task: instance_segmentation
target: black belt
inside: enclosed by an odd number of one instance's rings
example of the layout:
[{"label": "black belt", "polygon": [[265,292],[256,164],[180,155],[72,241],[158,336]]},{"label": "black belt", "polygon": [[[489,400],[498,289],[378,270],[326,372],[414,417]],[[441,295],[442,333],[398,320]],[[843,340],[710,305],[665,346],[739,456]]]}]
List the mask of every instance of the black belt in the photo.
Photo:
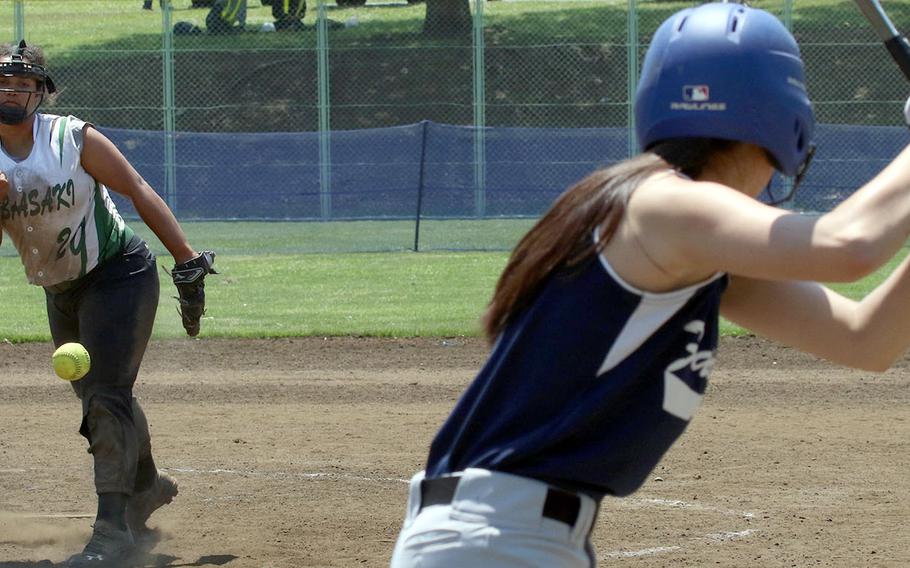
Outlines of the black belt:
[{"label": "black belt", "polygon": [[[581,506],[581,499],[577,494],[549,487],[542,511],[542,516],[551,519],[559,521],[573,527],[578,519]],[[452,502],[460,477],[456,476],[449,476],[432,479],[422,479],[421,484],[421,495],[420,510],[431,505],[449,504]]]}]

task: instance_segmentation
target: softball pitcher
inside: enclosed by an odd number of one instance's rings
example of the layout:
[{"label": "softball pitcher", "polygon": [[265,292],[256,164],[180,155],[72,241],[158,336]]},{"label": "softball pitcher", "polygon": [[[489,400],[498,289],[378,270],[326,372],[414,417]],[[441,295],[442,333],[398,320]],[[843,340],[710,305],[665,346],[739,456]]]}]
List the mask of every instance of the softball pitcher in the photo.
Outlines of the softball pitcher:
[{"label": "softball pitcher", "polygon": [[204,307],[204,276],[212,272],[213,252],[195,253],[170,210],[108,139],[91,125],[76,118],[37,113],[39,106],[56,88],[46,70],[42,50],[24,43],[0,46],[0,228],[10,237],[20,256],[30,283],[44,288],[51,335],[56,346],[76,341],[88,348],[93,364],[87,376],[71,384],[82,404],[81,433],[88,441],[94,464],[94,482],[99,504],[92,537],[82,552],[69,558],[68,567],[127,567],[137,540],[148,540],[154,535],[146,526],[147,519],[158,508],[170,502],[178,491],[176,482],[154,465],[147,419],[131,391],[151,333],[160,294],[155,258],[147,246],[123,221],[108,193],[108,188],[128,197],[145,223],[155,233],[177,262],[172,274],[180,296],[180,307],[187,332],[195,336]]},{"label": "softball pitcher", "polygon": [[831,212],[817,217],[791,213],[759,201],[775,170],[799,183],[813,153],[814,116],[805,88],[804,69],[795,39],[772,14],[733,3],[714,3],[680,11],[659,26],[644,61],[634,109],[642,155],[590,175],[563,194],[517,246],[499,280],[484,319],[485,333],[493,344],[489,358],[432,441],[425,469],[412,478],[405,520],[391,559],[392,568],[493,567],[594,567],[589,538],[603,495],[626,496],[637,490],[697,412],[715,359],[719,314],[772,339],[848,366],[880,371],[888,368],[910,343],[910,256],[875,290],[860,302],[845,298],[814,281],[852,281],[870,273],[894,255],[910,235],[910,149],[903,151],[886,169]]}]

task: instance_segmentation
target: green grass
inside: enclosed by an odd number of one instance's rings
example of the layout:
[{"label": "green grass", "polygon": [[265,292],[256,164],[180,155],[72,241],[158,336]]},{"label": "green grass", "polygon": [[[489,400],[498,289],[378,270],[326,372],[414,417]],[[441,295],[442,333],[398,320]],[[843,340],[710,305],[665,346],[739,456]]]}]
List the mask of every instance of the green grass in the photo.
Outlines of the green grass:
[{"label": "green grass", "polygon": [[[472,335],[478,333],[478,318],[507,256],[505,252],[532,223],[528,220],[472,221],[423,221],[420,253],[408,252],[414,244],[414,224],[406,221],[367,221],[320,223],[186,223],[193,245],[218,250],[221,275],[213,277],[208,288],[210,309],[202,333],[209,336],[378,335]],[[603,0],[485,2],[487,126],[626,126],[626,2]],[[408,124],[424,119],[467,125],[473,120],[471,38],[432,39],[421,36],[425,6],[391,6],[371,0],[362,8],[327,7],[328,18],[341,23],[356,15],[359,26],[330,31],[331,128],[338,130]],[[161,12],[140,10],[141,0],[30,0],[25,3],[26,39],[46,47],[53,75],[61,92],[51,112],[70,112],[106,127],[161,129],[163,120]],[[176,113],[178,131],[306,131],[318,128],[316,35],[311,29],[302,33],[175,37]],[[851,1],[802,0],[794,6],[793,27],[807,62],[810,89],[821,123],[896,124],[904,94],[892,64]],[[28,285],[8,243],[0,249],[0,290],[4,295],[4,316],[0,323],[0,339],[19,341],[48,339],[41,290]],[[640,42],[644,45],[662,18],[690,2],[647,1],[639,4]],[[164,275],[156,337],[181,337],[172,287]],[[207,10],[189,10],[190,0],[175,0],[174,21],[187,20],[202,26]],[[835,287],[852,297],[861,297],[879,282],[893,264],[856,285]],[[12,1],[0,3],[0,40],[13,38]],[[248,22],[253,30],[271,19],[269,9],[251,0]],[[895,22],[910,21],[910,0],[894,0],[887,7]],[[780,14],[782,2],[760,1],[752,4]],[[310,0],[305,22],[311,28],[316,20],[315,0]],[[436,252],[442,247],[499,252]],[[724,334],[744,333],[740,328],[724,323]],[[363,254],[302,254],[337,251]]]},{"label": "green grass", "polygon": [[[407,253],[220,256],[215,264],[221,273],[207,278],[208,313],[203,321],[203,337],[256,337],[368,335],[373,336],[454,336],[479,334],[478,319],[506,259],[506,253]],[[0,339],[15,342],[48,340],[49,336],[44,309],[44,295],[42,289],[26,284],[18,258],[4,257],[0,259],[0,284],[6,308],[0,329]],[[166,274],[160,273],[161,297],[154,336],[160,338],[181,337],[183,333],[176,311],[175,291]],[[171,258],[162,255],[158,266],[171,266]]]},{"label": "green grass", "polygon": [[[248,222],[188,223],[182,225],[194,247],[216,249],[219,275],[210,277],[207,287],[210,308],[202,326],[204,337],[270,337],[315,335],[430,336],[474,335],[479,333],[478,319],[507,257],[507,252],[409,252],[414,240],[414,223],[401,221],[358,221],[323,223],[252,223]],[[0,338],[16,342],[48,339],[42,290],[27,284],[16,252],[7,239],[0,251],[0,286],[8,308],[0,326]],[[423,243],[430,249],[433,231],[444,233],[450,243],[452,234],[461,234],[465,248],[509,248],[531,224],[530,220],[455,221],[429,221],[422,224]],[[164,271],[160,271],[161,297],[155,331],[155,337],[182,337],[173,287]],[[141,222],[130,223],[159,257],[159,267],[169,268],[173,263],[163,246]],[[337,248],[347,254],[300,254]],[[359,250],[389,250],[398,252],[353,254]]]},{"label": "green grass", "polygon": [[[203,324],[203,337],[257,337],[366,335],[373,336],[472,336],[480,334],[479,318],[506,261],[508,252],[403,252],[330,254],[264,253],[260,250],[276,247],[268,241],[277,237],[282,223],[190,223],[186,229],[193,243],[221,251],[216,264],[221,274],[209,277],[207,288],[209,310]],[[0,289],[4,298],[4,316],[0,322],[0,339],[15,342],[49,340],[42,289],[27,284],[18,257],[9,256],[10,246],[7,242],[0,257]],[[160,271],[161,297],[154,337],[171,338],[184,336],[176,311],[173,287],[164,271]],[[833,285],[835,289],[848,296],[859,299],[880,283],[905,254],[906,250],[879,271],[858,283]],[[149,241],[159,256],[159,267],[171,267],[172,261],[154,238]],[[722,322],[723,335],[735,335],[747,332],[727,322]],[[244,239],[219,231],[224,227],[233,227]],[[320,224],[286,224],[316,230]],[[149,235],[143,226],[139,233]]]},{"label": "green grass", "polygon": [[[387,221],[284,222],[184,222],[185,229],[192,242],[204,247],[209,243],[217,243],[219,252],[227,255],[414,251],[416,224],[412,221]],[[483,251],[508,251],[532,225],[534,219],[440,220],[424,220],[420,223],[418,251],[444,250]],[[153,234],[139,222],[131,221],[143,237],[160,251],[164,251]]]},{"label": "green grass", "polygon": [[[184,222],[182,226],[192,244],[203,249],[215,249],[222,256],[238,256],[266,254],[285,255],[311,253],[386,252],[414,251],[415,225],[412,221],[259,222]],[[533,219],[520,219],[452,220],[423,220],[420,225],[418,251],[509,251],[533,224]],[[128,224],[146,240],[157,254],[163,254],[167,251],[154,235],[141,221],[127,220]],[[6,238],[7,244],[0,248],[0,257],[15,257],[17,253]]]}]

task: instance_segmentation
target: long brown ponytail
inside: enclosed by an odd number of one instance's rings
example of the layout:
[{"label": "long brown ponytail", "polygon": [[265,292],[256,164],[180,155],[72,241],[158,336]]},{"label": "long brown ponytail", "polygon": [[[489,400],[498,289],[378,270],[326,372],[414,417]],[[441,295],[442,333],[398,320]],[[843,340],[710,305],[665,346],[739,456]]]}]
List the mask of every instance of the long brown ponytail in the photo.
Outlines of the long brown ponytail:
[{"label": "long brown ponytail", "polygon": [[[558,269],[577,266],[604,248],[621,221],[630,195],[646,179],[658,171],[673,168],[692,178],[697,178],[711,157],[716,153],[730,148],[735,142],[712,139],[676,139],[659,143],[645,153],[607,168],[595,171],[565,191],[535,225],[518,243],[497,283],[493,296],[483,317],[483,326],[487,340],[492,343],[508,324],[513,316],[529,306],[547,278]],[[598,225],[602,229],[597,244],[592,242],[592,232]]]}]

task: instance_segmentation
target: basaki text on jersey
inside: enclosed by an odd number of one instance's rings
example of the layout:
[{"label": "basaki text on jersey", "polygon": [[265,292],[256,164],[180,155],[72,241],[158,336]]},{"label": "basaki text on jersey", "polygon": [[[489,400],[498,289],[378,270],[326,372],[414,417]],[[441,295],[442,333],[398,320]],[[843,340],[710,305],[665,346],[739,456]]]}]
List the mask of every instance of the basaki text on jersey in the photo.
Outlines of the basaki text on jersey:
[{"label": "basaki text on jersey", "polygon": [[38,201],[41,192],[37,188],[22,192],[20,199],[12,199],[8,198],[0,203],[0,220],[12,219],[18,216],[38,216],[71,207],[75,204],[74,184],[72,178],[64,184],[57,184],[52,187],[48,186],[42,200]]}]

